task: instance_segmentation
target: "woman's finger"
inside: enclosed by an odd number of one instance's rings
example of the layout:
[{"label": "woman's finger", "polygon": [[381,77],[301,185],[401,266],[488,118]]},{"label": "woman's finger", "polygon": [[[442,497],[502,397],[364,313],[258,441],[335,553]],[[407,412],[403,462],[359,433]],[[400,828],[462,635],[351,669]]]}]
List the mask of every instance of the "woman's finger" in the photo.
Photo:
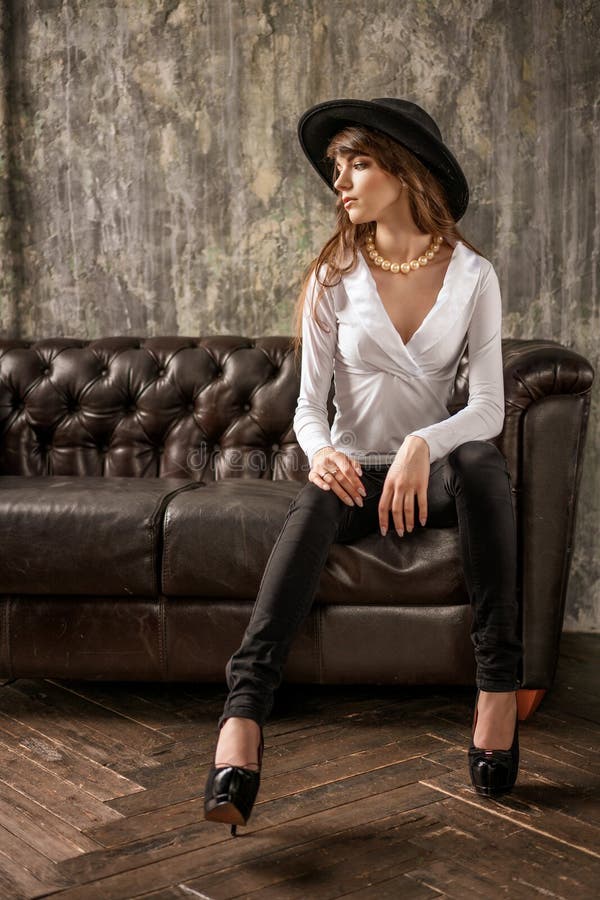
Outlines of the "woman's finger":
[{"label": "woman's finger", "polygon": [[395,490],[396,491],[392,505],[392,511],[395,527],[399,536],[403,536],[404,530],[403,516],[404,510],[404,491]]},{"label": "woman's finger", "polygon": [[339,451],[337,463],[338,471],[336,474],[336,479],[341,486],[351,495],[359,506],[363,506],[359,495],[365,496],[366,493],[359,476],[363,472],[358,472],[356,461]]},{"label": "woman's finger", "polygon": [[362,507],[363,503],[362,498],[366,493],[354,466],[345,458],[335,474],[335,478],[338,483],[353,499],[356,504]]},{"label": "woman's finger", "polygon": [[363,506],[362,498],[366,493],[351,459],[341,451],[336,451],[330,455],[317,466],[321,475],[331,486],[333,491],[348,505],[354,505]]},{"label": "woman's finger", "polygon": [[424,486],[420,487],[418,491],[418,497],[419,519],[421,525],[425,526],[428,512],[427,503],[427,485]]},{"label": "woman's finger", "polygon": [[350,506],[354,506],[354,501],[349,493],[345,489],[343,485],[343,473],[337,466],[335,471],[326,471],[324,470],[321,477],[330,487],[333,492],[344,502]]},{"label": "woman's finger", "polygon": [[311,470],[309,474],[308,479],[313,483],[325,490],[331,490],[330,486],[315,470]]},{"label": "woman's finger", "polygon": [[391,489],[388,483],[384,483],[384,485],[378,506],[378,515],[380,530],[382,535],[385,536],[387,532],[389,521],[390,504],[392,493]]},{"label": "woman's finger", "polygon": [[415,497],[414,490],[410,489],[406,493],[404,497],[404,516],[407,531],[412,532],[414,525],[414,511]]},{"label": "woman's finger", "polygon": [[355,503],[359,506],[363,506],[362,496],[366,496],[366,492],[359,477],[362,473],[362,468],[356,460],[341,451],[324,447],[313,460],[314,467],[309,471],[308,479],[324,490],[330,490],[338,496],[342,501],[351,506]]}]

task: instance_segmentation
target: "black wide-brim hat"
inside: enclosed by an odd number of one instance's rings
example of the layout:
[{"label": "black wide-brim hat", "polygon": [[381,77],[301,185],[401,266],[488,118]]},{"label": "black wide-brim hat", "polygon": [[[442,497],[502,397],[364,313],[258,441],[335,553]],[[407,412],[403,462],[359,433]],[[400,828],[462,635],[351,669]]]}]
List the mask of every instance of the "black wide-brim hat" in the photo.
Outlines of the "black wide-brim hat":
[{"label": "black wide-brim hat", "polygon": [[303,113],[298,122],[298,136],[302,148],[312,165],[331,190],[337,193],[334,187],[334,161],[325,158],[327,146],[336,133],[350,125],[360,125],[380,131],[399,142],[415,155],[437,177],[445,192],[450,210],[455,221],[461,219],[467,208],[469,200],[469,188],[464,174],[457,161],[442,139],[440,130],[432,117],[419,106],[408,100],[392,98],[376,98],[369,101],[356,99],[338,99],[316,104]]}]

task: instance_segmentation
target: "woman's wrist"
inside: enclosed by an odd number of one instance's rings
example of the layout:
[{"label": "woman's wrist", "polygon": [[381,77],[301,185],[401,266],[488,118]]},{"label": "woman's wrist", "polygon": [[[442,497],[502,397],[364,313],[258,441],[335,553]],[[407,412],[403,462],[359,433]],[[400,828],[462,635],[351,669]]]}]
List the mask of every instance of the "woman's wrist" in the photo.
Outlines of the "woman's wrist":
[{"label": "woman's wrist", "polygon": [[405,442],[416,444],[414,446],[418,446],[419,441],[423,443],[427,449],[429,459],[431,454],[430,450],[430,446],[426,439],[419,435],[406,435]]}]

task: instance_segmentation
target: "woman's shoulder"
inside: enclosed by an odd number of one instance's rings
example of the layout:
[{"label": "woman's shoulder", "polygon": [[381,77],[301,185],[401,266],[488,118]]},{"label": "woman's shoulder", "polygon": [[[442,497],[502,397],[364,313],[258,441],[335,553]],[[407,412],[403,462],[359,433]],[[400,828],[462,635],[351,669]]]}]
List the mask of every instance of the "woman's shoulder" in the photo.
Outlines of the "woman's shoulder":
[{"label": "woman's shoulder", "polygon": [[337,273],[343,273],[353,267],[358,263],[359,247],[355,251],[350,247],[338,252],[338,253],[329,260],[325,260],[319,268],[319,278],[323,280],[333,280],[337,281]]},{"label": "woman's shoulder", "polygon": [[332,276],[328,263],[324,262],[318,267],[316,258],[311,265],[304,295],[304,315],[312,315],[317,307],[326,315],[333,315],[336,307],[336,285],[332,283]]},{"label": "woman's shoulder", "polygon": [[353,255],[351,250],[347,250],[343,255],[332,262],[325,261],[318,268],[314,262],[310,280],[313,286],[319,287],[322,285],[331,298],[335,298],[340,289],[343,288],[344,277],[355,271],[358,261],[358,257]]},{"label": "woman's shoulder", "polygon": [[497,275],[493,263],[487,258],[467,245],[461,240],[457,240],[455,246],[459,244],[460,257],[462,261],[465,271],[477,276],[478,285],[481,290],[489,281],[490,278],[497,279]]},{"label": "woman's shoulder", "polygon": [[460,244],[460,248],[465,258],[472,261],[477,262],[481,269],[486,272],[493,268],[493,265],[491,261],[480,253],[474,250],[463,241],[458,238],[453,245]]}]

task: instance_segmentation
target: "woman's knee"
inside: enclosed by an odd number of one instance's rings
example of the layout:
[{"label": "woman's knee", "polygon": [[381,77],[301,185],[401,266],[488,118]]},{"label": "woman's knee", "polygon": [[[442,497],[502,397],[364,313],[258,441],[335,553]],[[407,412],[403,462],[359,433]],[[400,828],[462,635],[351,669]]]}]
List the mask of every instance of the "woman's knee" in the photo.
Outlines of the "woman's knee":
[{"label": "woman's knee", "polygon": [[464,489],[471,490],[476,493],[485,492],[491,488],[498,485],[498,479],[504,479],[510,477],[505,457],[494,444],[486,441],[469,441],[460,445],[448,455],[448,460],[452,480],[457,480],[452,493],[459,491],[459,485]]},{"label": "woman's knee", "polygon": [[491,465],[506,470],[506,459],[496,445],[488,441],[479,440],[465,442],[454,449],[448,456],[448,460],[454,471],[461,475],[468,475]]},{"label": "woman's knee", "polygon": [[290,508],[302,508],[310,511],[318,515],[330,513],[337,514],[341,509],[346,507],[342,500],[330,489],[325,491],[313,482],[307,481],[292,500]]}]

